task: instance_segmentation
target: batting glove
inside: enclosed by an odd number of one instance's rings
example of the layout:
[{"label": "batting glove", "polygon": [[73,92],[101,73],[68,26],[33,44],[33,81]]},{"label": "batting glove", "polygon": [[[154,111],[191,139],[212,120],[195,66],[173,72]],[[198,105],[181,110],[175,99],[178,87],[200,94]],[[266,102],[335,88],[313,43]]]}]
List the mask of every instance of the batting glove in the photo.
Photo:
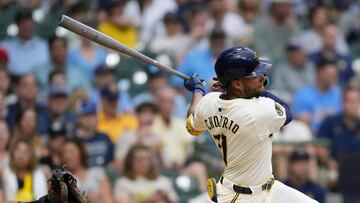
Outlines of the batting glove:
[{"label": "batting glove", "polygon": [[197,76],[199,75],[195,73],[190,77],[190,79],[184,81],[184,85],[186,89],[194,93],[195,92],[199,92],[203,95],[205,95],[205,88],[203,82],[205,81],[201,79]]}]

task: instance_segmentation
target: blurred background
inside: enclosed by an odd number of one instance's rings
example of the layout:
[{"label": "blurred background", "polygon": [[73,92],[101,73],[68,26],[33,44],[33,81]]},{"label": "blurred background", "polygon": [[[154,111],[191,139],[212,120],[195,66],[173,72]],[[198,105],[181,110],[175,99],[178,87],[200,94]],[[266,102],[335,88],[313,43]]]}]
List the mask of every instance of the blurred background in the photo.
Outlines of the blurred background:
[{"label": "blurred background", "polygon": [[47,180],[54,165],[65,165],[76,176],[81,190],[86,192],[89,202],[146,203],[179,202],[206,202],[206,177],[219,178],[224,167],[222,159],[209,133],[198,137],[189,136],[185,128],[186,110],[191,96],[182,86],[183,81],[142,63],[99,46],[57,26],[58,19],[64,14],[84,23],[149,56],[188,75],[196,72],[207,81],[209,92],[215,75],[213,66],[217,56],[223,49],[234,46],[246,46],[255,49],[260,56],[273,61],[270,89],[290,104],[296,119],[274,136],[273,155],[274,174],[276,178],[321,202],[348,203],[360,203],[360,2],[353,0],[115,0],[0,0],[0,201],[18,200],[29,201],[38,198],[47,193]]}]

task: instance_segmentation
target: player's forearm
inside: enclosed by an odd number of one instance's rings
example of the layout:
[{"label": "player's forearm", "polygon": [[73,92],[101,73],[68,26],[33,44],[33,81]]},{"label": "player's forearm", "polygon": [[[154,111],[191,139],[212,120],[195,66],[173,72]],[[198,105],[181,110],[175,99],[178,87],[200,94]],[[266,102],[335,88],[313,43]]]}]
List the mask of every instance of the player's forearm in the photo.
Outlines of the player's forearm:
[{"label": "player's forearm", "polygon": [[267,97],[272,99],[278,103],[283,107],[284,107],[286,115],[286,120],[284,124],[285,125],[287,125],[292,119],[292,114],[289,106],[281,99],[269,91],[267,90],[264,91],[262,96]]},{"label": "player's forearm", "polygon": [[200,92],[195,91],[193,94],[191,102],[187,112],[187,116],[188,118],[190,114],[191,115],[194,112],[197,105],[203,96],[204,95]]}]

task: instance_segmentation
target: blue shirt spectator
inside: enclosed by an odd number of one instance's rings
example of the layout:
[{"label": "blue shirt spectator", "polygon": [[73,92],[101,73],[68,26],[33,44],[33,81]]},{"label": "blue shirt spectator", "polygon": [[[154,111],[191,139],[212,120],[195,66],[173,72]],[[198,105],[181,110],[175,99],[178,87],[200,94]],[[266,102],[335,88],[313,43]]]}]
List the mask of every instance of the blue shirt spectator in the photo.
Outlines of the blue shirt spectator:
[{"label": "blue shirt spectator", "polygon": [[294,117],[308,124],[313,130],[317,130],[320,124],[326,116],[335,114],[339,112],[341,108],[341,92],[340,87],[336,86],[337,80],[337,69],[335,61],[325,60],[321,60],[317,65],[315,84],[310,85],[300,90],[295,94],[292,105]]},{"label": "blue shirt spectator", "polygon": [[[185,74],[190,76],[194,73],[198,73],[200,78],[204,79],[206,84],[211,84],[212,80],[216,75],[214,68],[215,61],[218,56],[225,48],[226,35],[224,31],[219,27],[215,27],[211,32],[209,36],[210,48],[201,50],[194,50],[188,53],[181,64],[178,68],[179,71]],[[183,80],[174,76],[172,79],[172,83],[177,86],[183,86]]]},{"label": "blue shirt spectator", "polygon": [[86,146],[88,150],[89,156],[89,166],[93,167],[96,166],[105,166],[114,160],[114,146],[110,139],[108,135],[98,132],[96,132],[92,137],[85,139]]},{"label": "blue shirt spectator", "polygon": [[81,72],[78,68],[71,64],[67,58],[68,49],[66,48],[68,47],[66,39],[61,37],[54,37],[49,39],[49,45],[51,60],[37,67],[34,71],[34,73],[37,78],[38,83],[41,91],[43,95],[46,94],[47,87],[51,82],[49,77],[53,71],[63,72],[65,75],[66,83],[65,85],[69,94],[75,89],[83,89],[88,92],[90,92],[91,88],[90,82]]},{"label": "blue shirt spectator", "polygon": [[343,114],[336,115],[330,116],[324,120],[319,129],[317,134],[318,138],[323,138],[329,140],[331,144],[330,145],[331,153],[335,158],[338,151],[348,151],[352,152],[359,151],[360,153],[360,120],[355,120],[351,128],[347,122],[346,122]]},{"label": "blue shirt spectator", "polygon": [[333,87],[329,90],[325,92],[320,92],[314,85],[310,85],[295,94],[293,102],[293,112],[295,116],[297,116],[303,113],[309,114],[312,118],[311,127],[317,130],[321,122],[326,116],[340,112],[341,106],[341,90],[337,87]]},{"label": "blue shirt spectator", "polygon": [[34,35],[34,30],[35,26],[32,18],[32,14],[30,10],[23,10],[19,11],[15,18],[19,30],[18,34],[16,38],[7,39],[1,42],[0,41],[0,45],[7,49],[9,55],[10,61],[9,59],[8,69],[11,75],[15,76],[19,76],[30,72],[39,65],[44,63],[48,61],[49,56],[47,44],[45,41]]},{"label": "blue shirt spectator", "polygon": [[[216,76],[216,74],[213,67],[214,67],[215,58],[211,50],[209,49],[205,49],[207,50],[194,50],[190,52],[189,53],[184,59],[182,63],[178,68],[179,71],[185,74],[190,76],[194,73],[198,73],[201,79],[203,77],[208,85],[212,78]],[[183,84],[183,80],[177,77],[173,77],[172,79],[172,83],[177,86],[182,86]]]},{"label": "blue shirt spectator", "polygon": [[360,175],[359,177],[360,166],[359,162],[360,158],[360,120],[359,116],[360,102],[360,91],[356,88],[351,87],[344,90],[343,97],[343,112],[337,115],[326,118],[319,129],[317,134],[319,138],[324,138],[330,141],[330,147],[332,158],[336,161],[339,168],[338,188],[339,188],[343,196],[344,202],[347,203],[358,202],[360,199],[359,191],[360,183]]},{"label": "blue shirt spectator", "polygon": [[89,160],[89,164],[91,167],[96,166],[105,166],[112,162],[114,158],[114,146],[111,141],[108,135],[97,131],[97,125],[96,106],[94,102],[90,100],[82,100],[75,110],[77,117],[76,121],[77,125],[77,129],[75,131],[75,136],[84,140],[86,144],[88,150]]},{"label": "blue shirt spectator", "polygon": [[71,49],[70,48],[68,57],[69,63],[70,63],[77,67],[86,78],[86,79],[91,80],[93,77],[94,70],[100,65],[105,63],[107,55],[107,53],[105,49],[92,45],[90,41],[84,40],[81,43],[80,47],[75,49]]},{"label": "blue shirt spectator", "polygon": [[49,58],[47,45],[45,41],[37,37],[35,37],[28,41],[22,41],[21,39],[15,38],[10,39],[2,41],[0,45],[6,48],[9,54],[10,61],[9,59],[8,69],[11,75],[19,76],[20,75],[31,72],[38,66],[46,62]]}]

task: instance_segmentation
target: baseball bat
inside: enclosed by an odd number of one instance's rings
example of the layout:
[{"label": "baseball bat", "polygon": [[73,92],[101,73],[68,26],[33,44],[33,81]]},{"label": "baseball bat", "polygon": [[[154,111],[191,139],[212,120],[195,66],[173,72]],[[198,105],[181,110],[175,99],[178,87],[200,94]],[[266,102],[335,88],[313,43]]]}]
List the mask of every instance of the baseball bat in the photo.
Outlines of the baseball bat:
[{"label": "baseball bat", "polygon": [[69,17],[63,14],[59,22],[59,26],[60,26],[85,38],[95,42],[103,46],[114,50],[127,55],[144,62],[144,63],[153,65],[164,71],[177,76],[185,80],[191,79],[190,77],[174,69],[162,64],[155,60],[148,57],[133,49],[128,47],[112,38],[84,24]]}]

